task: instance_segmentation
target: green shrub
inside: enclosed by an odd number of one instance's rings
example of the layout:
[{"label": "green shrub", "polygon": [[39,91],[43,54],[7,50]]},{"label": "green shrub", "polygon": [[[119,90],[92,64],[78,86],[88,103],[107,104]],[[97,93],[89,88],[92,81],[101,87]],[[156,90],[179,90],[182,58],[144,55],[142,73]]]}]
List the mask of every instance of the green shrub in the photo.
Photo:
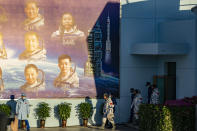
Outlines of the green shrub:
[{"label": "green shrub", "polygon": [[195,127],[195,107],[193,106],[166,106],[158,105],[142,104],[140,107],[139,113],[140,125],[140,131],[194,131]]},{"label": "green shrub", "polygon": [[91,117],[93,113],[93,108],[91,104],[86,102],[82,103],[77,106],[77,113],[79,117],[83,119],[87,119]]},{"label": "green shrub", "polygon": [[36,115],[39,120],[46,120],[47,117],[50,117],[51,107],[49,107],[49,104],[45,102],[40,102],[37,106],[37,108],[35,108]]},{"label": "green shrub", "polygon": [[0,104],[0,112],[2,112],[6,114],[8,116],[10,116],[11,110],[11,109],[8,105],[4,104]]},{"label": "green shrub", "polygon": [[57,106],[58,108],[58,114],[61,120],[67,120],[70,116],[71,110],[71,106],[72,104],[64,102],[65,103],[62,103]]}]

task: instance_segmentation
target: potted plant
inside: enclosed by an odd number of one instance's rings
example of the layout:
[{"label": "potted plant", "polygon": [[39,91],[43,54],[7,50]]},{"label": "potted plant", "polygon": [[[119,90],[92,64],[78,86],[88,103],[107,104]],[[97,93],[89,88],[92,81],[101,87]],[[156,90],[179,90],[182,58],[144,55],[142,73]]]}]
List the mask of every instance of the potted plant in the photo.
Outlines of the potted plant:
[{"label": "potted plant", "polygon": [[40,120],[40,127],[43,128],[45,127],[45,121],[47,117],[50,117],[51,107],[49,107],[49,104],[45,102],[40,102],[37,106],[37,108],[35,110],[37,118]]},{"label": "potted plant", "polygon": [[89,117],[90,119],[93,113],[93,109],[92,104],[85,102],[82,103],[80,103],[77,108],[78,111],[77,111],[79,118],[83,119],[83,126],[87,127],[88,119]]},{"label": "potted plant", "polygon": [[4,104],[0,104],[0,112],[2,112],[6,114],[8,116],[10,116],[11,110],[11,109],[8,105]]},{"label": "potted plant", "polygon": [[71,105],[73,104],[69,103],[63,102],[65,103],[62,103],[57,106],[58,110],[58,115],[59,117],[62,121],[62,127],[65,128],[66,126],[67,120],[70,116],[71,110]]}]

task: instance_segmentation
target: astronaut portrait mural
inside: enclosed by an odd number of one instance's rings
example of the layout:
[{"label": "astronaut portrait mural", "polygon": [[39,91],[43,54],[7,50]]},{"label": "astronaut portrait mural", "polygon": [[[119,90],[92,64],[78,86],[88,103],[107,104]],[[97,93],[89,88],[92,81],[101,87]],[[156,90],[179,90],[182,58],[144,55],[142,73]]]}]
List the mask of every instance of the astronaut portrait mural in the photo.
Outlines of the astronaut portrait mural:
[{"label": "astronaut portrait mural", "polygon": [[23,24],[23,26],[24,30],[29,31],[36,30],[40,30],[43,25],[44,27],[44,17],[39,13],[39,9],[38,4],[36,1],[30,1],[26,2],[24,10],[27,18],[25,20]]},{"label": "astronaut portrait mural", "polygon": [[111,93],[114,97],[119,97],[119,27],[120,15],[119,11],[120,4],[120,0],[77,0],[79,1],[61,0],[56,1],[52,0],[23,0],[19,1],[3,0],[0,3],[0,99],[8,99],[12,94],[19,98],[21,93],[26,93],[29,98],[84,98],[88,96],[92,98],[102,98],[104,93]]},{"label": "astronaut portrait mural", "polygon": [[58,59],[58,66],[60,70],[60,72],[58,76],[54,81],[54,87],[58,88],[62,88],[64,90],[68,88],[80,87],[79,86],[79,79],[76,71],[76,67],[75,65],[74,70],[71,66],[71,60],[70,56],[66,55],[61,55]]},{"label": "astronaut portrait mural", "polygon": [[0,67],[0,92],[3,92],[4,90],[4,85],[2,77],[2,69]]},{"label": "astronaut portrait mural", "polygon": [[[29,64],[25,67],[24,72],[25,77],[26,81],[25,84],[20,87],[20,89],[24,92],[36,92],[45,90],[44,74],[43,71],[38,69],[36,65],[32,64]],[[40,70],[42,73],[42,77],[40,80],[38,76],[39,72]]]},{"label": "astronaut portrait mural", "polygon": [[27,32],[26,31],[24,40],[25,46],[25,50],[19,55],[19,59],[22,60],[29,60],[29,61],[33,60],[37,61],[41,60],[45,60],[46,58],[46,49],[45,49],[43,44],[45,43],[41,43],[41,46],[39,43],[39,37],[37,33],[35,32]]},{"label": "astronaut portrait mural", "polygon": [[62,16],[60,23],[59,29],[52,34],[51,37],[54,38],[61,40],[63,45],[75,45],[75,40],[80,38],[83,37],[84,37],[84,32],[80,31],[75,24],[73,16],[69,13],[64,13]]},{"label": "astronaut portrait mural", "polygon": [[7,59],[7,54],[4,43],[3,42],[3,36],[1,32],[0,33],[0,59]]}]

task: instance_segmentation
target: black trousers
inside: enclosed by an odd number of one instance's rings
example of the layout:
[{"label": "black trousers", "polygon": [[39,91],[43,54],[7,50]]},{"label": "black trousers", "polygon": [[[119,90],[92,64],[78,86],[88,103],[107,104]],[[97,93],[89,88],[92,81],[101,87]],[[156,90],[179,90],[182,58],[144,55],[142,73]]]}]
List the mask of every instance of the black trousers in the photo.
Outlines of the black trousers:
[{"label": "black trousers", "polygon": [[133,120],[134,112],[134,108],[131,108],[130,115],[130,122],[134,121]]}]

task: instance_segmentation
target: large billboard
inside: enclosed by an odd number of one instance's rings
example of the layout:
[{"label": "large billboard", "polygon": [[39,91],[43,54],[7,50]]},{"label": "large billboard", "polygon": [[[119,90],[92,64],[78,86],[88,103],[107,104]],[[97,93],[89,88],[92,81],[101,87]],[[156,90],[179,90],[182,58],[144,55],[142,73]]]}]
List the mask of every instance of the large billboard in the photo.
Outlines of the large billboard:
[{"label": "large billboard", "polygon": [[119,0],[0,0],[0,77],[0,99],[7,99],[12,95],[19,96],[23,92],[27,94],[28,98],[65,98],[93,97],[101,98],[104,92],[110,93],[118,98],[119,94],[119,22],[120,4]]}]

